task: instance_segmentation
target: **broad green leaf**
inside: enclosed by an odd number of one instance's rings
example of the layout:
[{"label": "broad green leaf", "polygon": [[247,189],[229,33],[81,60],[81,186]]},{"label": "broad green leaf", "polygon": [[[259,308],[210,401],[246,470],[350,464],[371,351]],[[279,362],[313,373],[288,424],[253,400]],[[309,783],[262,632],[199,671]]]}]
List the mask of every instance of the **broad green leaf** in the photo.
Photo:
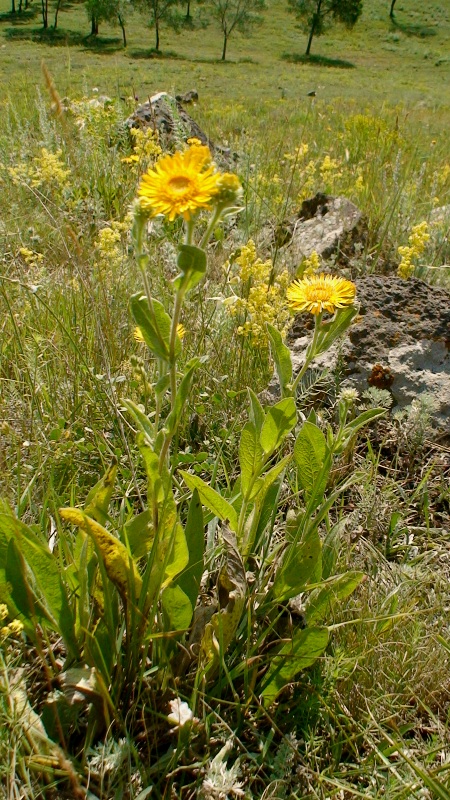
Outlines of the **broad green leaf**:
[{"label": "broad green leaf", "polygon": [[293,398],[285,398],[274,405],[268,408],[261,431],[260,438],[260,443],[265,453],[269,455],[275,451],[296,424],[297,416],[295,401]]},{"label": "broad green leaf", "polygon": [[334,606],[338,601],[343,600],[350,596],[358,586],[366,577],[363,572],[355,571],[350,571],[345,574],[334,576],[326,581],[321,588],[313,590],[306,601],[305,610],[305,619],[308,625],[315,624],[322,621],[332,613]]},{"label": "broad green leaf", "polygon": [[238,518],[235,510],[231,504],[216,491],[213,489],[198,476],[193,475],[181,470],[179,471],[188,487],[193,491],[197,488],[202,503],[216,516],[223,521],[228,520],[231,529],[235,532],[237,531]]},{"label": "broad green leaf", "polygon": [[49,623],[52,628],[57,630],[57,624],[55,619],[49,612],[36,594],[35,589],[35,582],[32,575],[27,567],[25,560],[15,540],[11,538],[8,543],[5,568],[6,576],[10,589],[11,598],[15,605],[26,621],[31,622],[34,626],[35,622],[45,626],[45,623]]},{"label": "broad green leaf", "polygon": [[359,429],[373,420],[385,415],[387,412],[385,408],[373,408],[365,411],[360,414],[353,420],[347,423],[344,429],[343,435],[356,433]]},{"label": "broad green leaf", "polygon": [[191,603],[188,597],[179,585],[170,585],[163,590],[161,597],[163,611],[166,617],[165,631],[179,631],[188,629],[192,620],[193,608]]},{"label": "broad green leaf", "polygon": [[190,600],[193,609],[195,608],[199,590],[200,583],[204,568],[204,557],[205,539],[202,507],[198,492],[194,490],[189,507],[185,530],[185,534],[189,555],[189,561],[185,568],[178,577],[176,583],[180,587]]},{"label": "broad green leaf", "polygon": [[181,274],[172,282],[176,290],[181,290],[185,293],[188,292],[198,284],[205,275],[207,263],[206,254],[204,250],[193,245],[181,244],[178,248],[178,255],[177,264]]},{"label": "broad green leaf", "polygon": [[62,519],[67,522],[82,529],[86,533],[92,537],[96,544],[98,551],[103,562],[106,573],[119,592],[124,602],[128,601],[131,587],[134,595],[138,600],[142,587],[142,580],[136,565],[123,543],[97,522],[78,509],[72,508],[62,508],[59,512]]},{"label": "broad green leaf", "polygon": [[164,577],[166,583],[169,578],[171,580],[181,573],[185,568],[189,561],[189,554],[184,531],[181,523],[176,523],[172,530],[171,537],[171,545],[170,554],[167,560]]},{"label": "broad green leaf", "polygon": [[261,538],[277,506],[278,497],[280,488],[281,481],[271,483],[265,494],[263,493],[258,497],[255,506],[255,510],[257,507],[257,518],[255,527],[255,531],[252,537],[253,541],[249,543],[249,547],[245,549],[250,551],[254,548],[257,553],[258,551]]},{"label": "broad green leaf", "polygon": [[252,487],[252,483],[259,472],[263,461],[263,452],[258,440],[258,436],[254,422],[247,422],[244,426],[242,430],[239,449],[239,459],[241,474],[241,488],[244,498],[247,499]]},{"label": "broad green leaf", "polygon": [[217,670],[228,648],[234,637],[241,618],[244,606],[247,587],[244,564],[237,547],[235,536],[225,527],[222,532],[225,546],[226,563],[219,573],[218,584],[218,591],[219,611],[212,616],[211,621],[206,625],[201,643],[199,660],[210,678]]},{"label": "broad green leaf", "polygon": [[53,629],[57,630],[63,638],[70,653],[77,657],[78,651],[74,629],[74,619],[60,571],[55,557],[30,528],[15,517],[11,513],[7,522],[7,514],[1,516],[0,526],[8,537],[7,554],[5,566],[5,578],[12,587],[11,596],[13,601],[28,619],[32,617],[34,608],[38,617],[41,613],[50,623]]},{"label": "broad green leaf", "polygon": [[343,335],[359,312],[359,306],[353,305],[337,310],[335,316],[328,322],[322,322],[317,339],[314,354],[316,356],[328,350],[337,338]]},{"label": "broad green leaf", "polygon": [[323,541],[322,550],[322,578],[325,580],[332,576],[338,558],[341,539],[341,534],[345,533],[346,519],[344,518],[335,524],[326,535]]},{"label": "broad green leaf", "polygon": [[152,299],[151,307],[145,294],[138,293],[131,296],[131,311],[134,319],[139,327],[145,342],[154,355],[167,363],[169,360],[169,347],[171,324],[171,320],[160,301]]},{"label": "broad green leaf", "polygon": [[260,434],[264,421],[265,417],[265,413],[261,404],[258,398],[254,392],[248,387],[248,393],[250,401],[249,417],[249,421],[254,424],[258,435]]},{"label": "broad green leaf", "polygon": [[309,584],[321,579],[321,541],[316,527],[313,527],[299,543],[295,541],[286,549],[281,566],[277,571],[272,591],[277,602],[287,600],[303,591]]},{"label": "broad green leaf", "polygon": [[112,464],[105,474],[89,493],[86,499],[84,509],[86,514],[102,524],[106,523],[109,505],[114,487],[117,471],[117,459],[114,459]]},{"label": "broad green leaf", "polygon": [[138,445],[144,464],[147,476],[148,486],[148,491],[147,502],[150,507],[155,503],[159,506],[163,502],[166,495],[170,490],[168,483],[168,475],[166,469],[161,476],[159,464],[159,458],[152,448],[138,439]]},{"label": "broad green leaf", "polygon": [[266,473],[262,476],[261,481],[262,481],[261,488],[262,492],[265,493],[275,481],[284,470],[291,460],[293,455],[289,454],[277,463]]},{"label": "broad green leaf", "polygon": [[266,323],[270,341],[272,355],[274,360],[279,381],[283,397],[286,393],[286,390],[292,379],[293,370],[291,356],[289,348],[285,345],[281,333],[275,327],[268,323]]},{"label": "broad green leaf", "polygon": [[131,519],[125,524],[124,529],[126,536],[126,540],[132,555],[135,559],[139,559],[143,557],[150,551],[154,538],[154,531],[152,525],[152,516],[150,510],[147,509]]},{"label": "broad green leaf", "polygon": [[313,664],[322,654],[327,647],[329,636],[328,628],[307,628],[294,633],[292,640],[283,645],[275,655],[271,655],[269,669],[262,683],[261,697],[265,707],[270,706],[276,699],[279,694],[295,677],[299,672]]},{"label": "broad green leaf", "polygon": [[[307,420],[303,425],[297,437],[294,447],[294,458],[298,472],[298,480],[308,499],[314,490],[318,497],[323,496],[328,478],[330,465],[328,469],[323,469],[326,456],[328,450],[325,437],[323,433],[317,426]],[[318,482],[320,477],[320,485]]]}]

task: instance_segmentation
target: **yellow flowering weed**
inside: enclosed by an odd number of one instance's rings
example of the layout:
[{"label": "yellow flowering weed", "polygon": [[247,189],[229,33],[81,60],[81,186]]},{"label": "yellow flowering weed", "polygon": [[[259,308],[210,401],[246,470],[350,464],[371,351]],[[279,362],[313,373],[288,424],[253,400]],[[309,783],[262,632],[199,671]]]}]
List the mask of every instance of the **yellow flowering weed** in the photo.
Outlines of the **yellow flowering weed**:
[{"label": "yellow flowering weed", "polygon": [[286,294],[289,308],[296,312],[306,311],[316,315],[321,314],[324,310],[332,314],[337,309],[353,304],[356,293],[356,288],[354,283],[346,279],[321,273],[320,275],[305,276],[302,280],[294,281],[288,288]]}]

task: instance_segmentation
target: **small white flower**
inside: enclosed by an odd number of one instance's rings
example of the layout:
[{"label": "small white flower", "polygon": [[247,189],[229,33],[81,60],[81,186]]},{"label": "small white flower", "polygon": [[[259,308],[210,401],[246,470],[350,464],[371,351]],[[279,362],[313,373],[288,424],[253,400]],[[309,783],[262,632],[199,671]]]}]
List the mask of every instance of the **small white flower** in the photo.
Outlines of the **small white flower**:
[{"label": "small white flower", "polygon": [[232,742],[228,741],[215,757],[208,765],[206,775],[202,785],[202,793],[204,800],[228,800],[229,797],[244,797],[245,793],[242,788],[243,783],[237,780],[240,774],[240,768],[237,760],[229,769],[226,764],[226,758],[228,753],[232,747]]},{"label": "small white flower", "polygon": [[176,730],[191,722],[198,722],[197,718],[194,717],[193,713],[186,702],[182,701],[178,698],[169,702],[170,712],[167,717],[169,722],[176,727],[172,730]]}]

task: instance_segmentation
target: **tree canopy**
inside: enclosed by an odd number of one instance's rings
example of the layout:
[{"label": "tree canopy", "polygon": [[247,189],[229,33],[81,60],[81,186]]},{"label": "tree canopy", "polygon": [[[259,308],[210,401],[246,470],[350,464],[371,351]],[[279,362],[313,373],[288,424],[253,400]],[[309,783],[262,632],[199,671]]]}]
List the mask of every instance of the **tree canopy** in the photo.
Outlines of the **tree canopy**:
[{"label": "tree canopy", "polygon": [[329,26],[334,22],[340,22],[349,28],[353,27],[361,14],[363,5],[363,0],[288,0],[289,9],[303,24],[305,31],[309,33],[308,41],[306,51],[306,55],[310,55],[311,44],[314,36],[319,36],[324,33]]}]

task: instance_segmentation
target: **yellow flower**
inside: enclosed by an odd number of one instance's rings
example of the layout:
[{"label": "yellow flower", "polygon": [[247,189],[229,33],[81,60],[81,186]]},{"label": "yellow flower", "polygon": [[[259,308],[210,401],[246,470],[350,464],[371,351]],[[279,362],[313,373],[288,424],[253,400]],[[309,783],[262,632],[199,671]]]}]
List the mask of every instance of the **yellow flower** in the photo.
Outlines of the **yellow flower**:
[{"label": "yellow flower", "polygon": [[216,201],[219,206],[223,208],[233,206],[241,202],[243,193],[242,187],[238,177],[235,174],[226,172],[219,175],[217,182],[217,189],[218,191]]},{"label": "yellow flower", "polygon": [[303,280],[295,281],[288,287],[286,294],[289,308],[296,312],[308,311],[315,315],[326,311],[333,314],[336,309],[352,304],[355,298],[356,290],[355,284],[343,278],[322,274],[318,276],[306,276]]},{"label": "yellow flower", "polygon": [[208,147],[204,146],[194,145],[183,153],[178,152],[173,155],[164,156],[156,163],[154,168],[143,175],[138,192],[143,208],[151,212],[151,216],[162,214],[172,221],[178,216],[182,216],[186,221],[190,221],[191,217],[199,208],[209,208],[211,201],[217,193],[217,183],[219,175],[211,161],[211,155]]}]

